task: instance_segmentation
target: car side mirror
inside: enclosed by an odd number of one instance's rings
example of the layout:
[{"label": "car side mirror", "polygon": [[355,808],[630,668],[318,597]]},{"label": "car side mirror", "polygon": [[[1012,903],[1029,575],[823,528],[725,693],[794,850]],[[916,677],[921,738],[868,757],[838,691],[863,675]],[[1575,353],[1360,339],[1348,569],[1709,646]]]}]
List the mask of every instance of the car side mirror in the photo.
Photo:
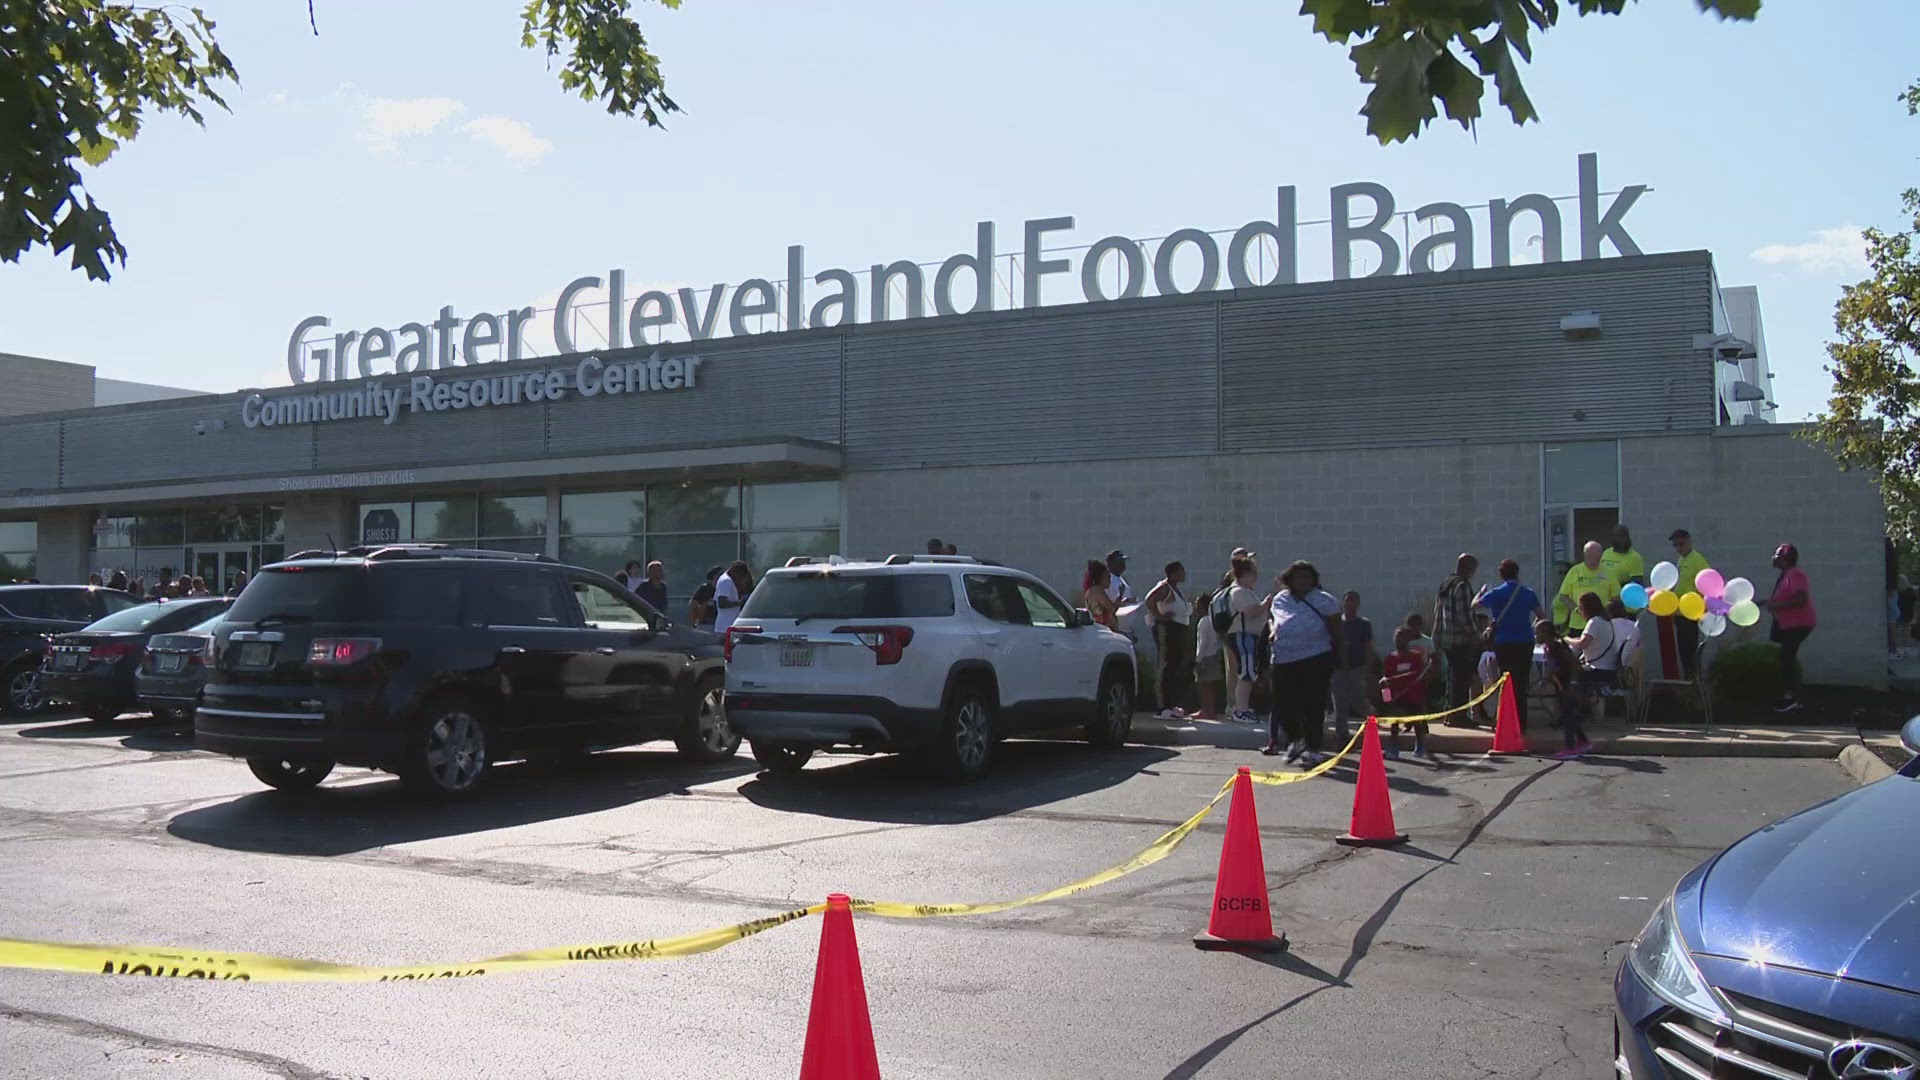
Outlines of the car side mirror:
[{"label": "car side mirror", "polygon": [[1911,753],[1920,756],[1920,715],[1908,720],[1901,732],[1901,740],[1906,749]]},{"label": "car side mirror", "polygon": [[1091,612],[1087,608],[1075,609],[1072,625],[1077,628],[1095,625],[1095,621]]}]

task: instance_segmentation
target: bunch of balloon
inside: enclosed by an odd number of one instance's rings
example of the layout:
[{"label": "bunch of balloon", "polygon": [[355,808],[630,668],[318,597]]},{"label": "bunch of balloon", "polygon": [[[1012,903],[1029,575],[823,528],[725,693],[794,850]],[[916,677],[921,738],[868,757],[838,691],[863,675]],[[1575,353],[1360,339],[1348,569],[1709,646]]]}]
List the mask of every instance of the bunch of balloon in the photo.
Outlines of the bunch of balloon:
[{"label": "bunch of balloon", "polygon": [[1755,593],[1754,585],[1746,578],[1725,579],[1718,571],[1708,568],[1698,571],[1690,590],[1683,594],[1675,593],[1680,578],[1678,568],[1673,562],[1660,562],[1649,573],[1650,590],[1634,582],[1622,588],[1621,601],[1630,610],[1637,611],[1643,608],[1662,618],[1676,614],[1698,623],[1706,637],[1717,637],[1725,632],[1729,624],[1744,627],[1753,625],[1759,620],[1760,610],[1753,600]]}]

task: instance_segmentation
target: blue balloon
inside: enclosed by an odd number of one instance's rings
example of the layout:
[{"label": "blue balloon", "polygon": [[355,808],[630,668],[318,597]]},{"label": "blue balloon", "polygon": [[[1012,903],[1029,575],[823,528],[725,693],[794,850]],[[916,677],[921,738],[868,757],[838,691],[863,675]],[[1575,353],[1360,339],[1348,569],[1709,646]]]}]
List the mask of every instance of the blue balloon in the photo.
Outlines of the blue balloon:
[{"label": "blue balloon", "polygon": [[1626,585],[1621,591],[1620,598],[1624,606],[1631,610],[1637,611],[1647,606],[1649,598],[1646,588],[1636,582]]}]

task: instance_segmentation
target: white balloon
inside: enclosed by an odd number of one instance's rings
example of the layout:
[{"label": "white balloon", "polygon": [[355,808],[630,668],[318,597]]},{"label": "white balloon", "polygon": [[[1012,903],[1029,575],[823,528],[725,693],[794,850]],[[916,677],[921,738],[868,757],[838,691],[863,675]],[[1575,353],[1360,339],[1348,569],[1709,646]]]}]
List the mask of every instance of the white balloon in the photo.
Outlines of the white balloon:
[{"label": "white balloon", "polygon": [[1727,580],[1724,591],[1723,596],[1729,606],[1751,600],[1755,594],[1755,587],[1751,581],[1743,577]]},{"label": "white balloon", "polygon": [[1679,572],[1677,566],[1669,561],[1664,561],[1657,564],[1652,570],[1649,576],[1649,581],[1654,590],[1673,590],[1679,580]]},{"label": "white balloon", "polygon": [[1726,631],[1728,624],[1725,616],[1709,613],[1699,620],[1700,629],[1708,637],[1718,637]]}]

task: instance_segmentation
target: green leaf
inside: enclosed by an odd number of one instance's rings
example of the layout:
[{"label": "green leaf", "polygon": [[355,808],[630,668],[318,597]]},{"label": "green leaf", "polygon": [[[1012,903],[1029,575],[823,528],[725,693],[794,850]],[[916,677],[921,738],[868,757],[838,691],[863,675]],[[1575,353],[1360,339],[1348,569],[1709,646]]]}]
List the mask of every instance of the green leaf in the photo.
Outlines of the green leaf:
[{"label": "green leaf", "polygon": [[81,157],[88,165],[96,167],[105,163],[119,147],[120,143],[115,138],[103,137],[96,139],[79,138],[75,141]]},{"label": "green leaf", "polygon": [[1366,33],[1375,27],[1374,14],[1368,0],[1303,0],[1299,14],[1313,16],[1313,30],[1333,41],[1344,42],[1353,35]]},{"label": "green leaf", "polygon": [[1449,50],[1442,50],[1427,68],[1427,81],[1432,89],[1434,97],[1442,103],[1447,116],[1468,129],[1481,114],[1481,102],[1484,92],[1484,81],[1464,65]]},{"label": "green leaf", "polygon": [[1354,47],[1349,53],[1363,80],[1375,84],[1362,110],[1368,120],[1367,131],[1383,144],[1406,140],[1416,135],[1437,113],[1432,92],[1427,82],[1427,68],[1438,53],[1437,47],[1423,37],[1387,38],[1377,36],[1370,41]]}]

